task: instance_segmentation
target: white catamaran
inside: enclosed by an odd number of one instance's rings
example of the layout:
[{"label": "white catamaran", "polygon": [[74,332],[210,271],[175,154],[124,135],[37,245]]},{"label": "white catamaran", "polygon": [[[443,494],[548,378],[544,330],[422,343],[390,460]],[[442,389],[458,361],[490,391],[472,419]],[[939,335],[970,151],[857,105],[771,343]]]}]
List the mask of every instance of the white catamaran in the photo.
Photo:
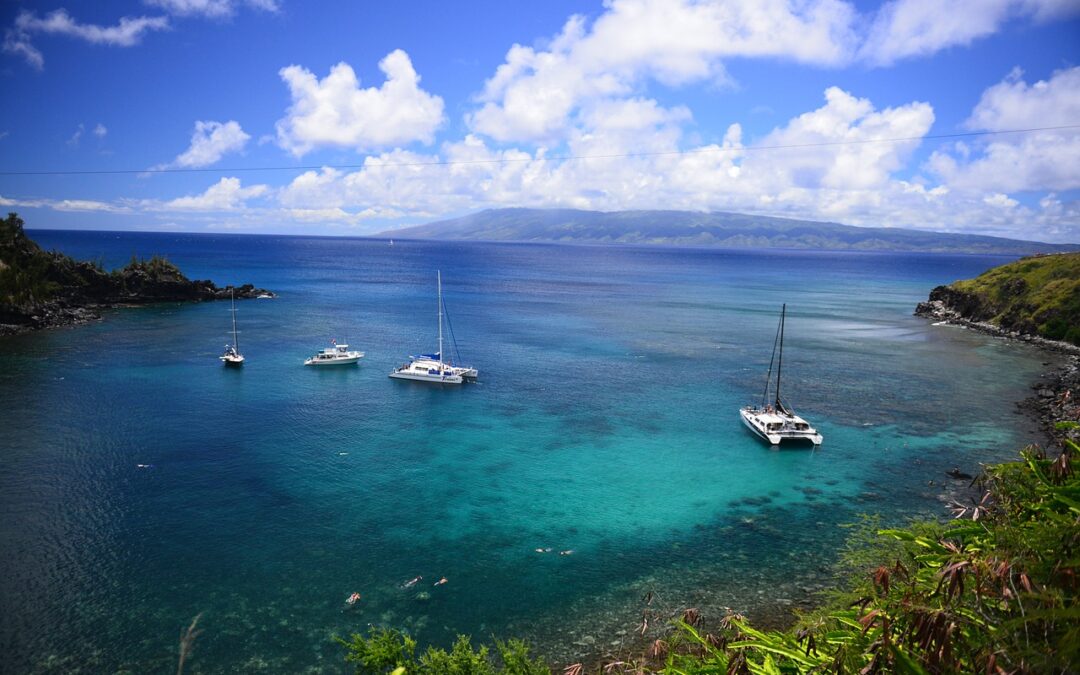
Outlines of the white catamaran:
[{"label": "white catamaran", "polygon": [[232,345],[226,344],[224,353],[218,358],[227,366],[241,366],[244,362],[244,356],[238,351],[238,343],[236,321],[236,313],[234,292],[230,289],[233,337]]},{"label": "white catamaran", "polygon": [[[431,354],[422,354],[410,357],[411,361],[398,367],[389,374],[390,378],[445,384],[460,384],[464,381],[471,381],[476,379],[478,375],[477,369],[471,367],[455,365],[443,360],[443,340],[444,307],[441,291],[441,270],[437,274],[438,312],[438,352]],[[453,341],[453,330],[451,325],[451,338]]]},{"label": "white catamaran", "polygon": [[772,367],[773,363],[771,359],[761,406],[747,406],[739,410],[744,424],[755,434],[772,445],[777,445],[785,441],[810,441],[815,447],[823,442],[823,436],[819,433],[803,418],[797,415],[782,403],[780,391],[786,304],[783,307],[776,337],[774,341],[773,358],[777,356],[777,345],[779,345],[779,358],[777,362],[777,372],[774,403],[765,404],[772,380]]}]

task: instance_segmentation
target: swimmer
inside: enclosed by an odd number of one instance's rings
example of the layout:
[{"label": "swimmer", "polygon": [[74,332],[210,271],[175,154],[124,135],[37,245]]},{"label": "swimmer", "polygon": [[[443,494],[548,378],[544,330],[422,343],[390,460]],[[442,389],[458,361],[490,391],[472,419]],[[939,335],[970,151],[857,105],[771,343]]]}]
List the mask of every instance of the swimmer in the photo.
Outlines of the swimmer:
[{"label": "swimmer", "polygon": [[153,464],[136,464],[137,468],[144,469],[149,468],[153,468]]},{"label": "swimmer", "polygon": [[350,595],[346,601],[347,605],[353,605],[361,599],[361,595],[357,592],[355,592]]},{"label": "swimmer", "polygon": [[571,549],[569,550],[560,551],[559,554],[560,556],[564,556],[573,554],[575,552]]},{"label": "swimmer", "polygon": [[543,553],[545,552],[543,548],[537,548],[536,547],[535,552],[539,553]]},{"label": "swimmer", "polygon": [[447,577],[443,577],[438,580],[433,586],[439,586],[447,583],[448,581]]},{"label": "swimmer", "polygon": [[422,576],[418,576],[404,583],[402,587],[405,588],[409,588],[413,586],[422,580]]}]

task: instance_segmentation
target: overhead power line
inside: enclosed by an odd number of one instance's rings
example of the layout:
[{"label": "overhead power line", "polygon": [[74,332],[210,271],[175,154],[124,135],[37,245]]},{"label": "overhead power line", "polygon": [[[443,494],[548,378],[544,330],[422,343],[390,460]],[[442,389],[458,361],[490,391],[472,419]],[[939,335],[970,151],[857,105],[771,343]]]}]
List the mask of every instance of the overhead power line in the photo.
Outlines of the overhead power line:
[{"label": "overhead power line", "polygon": [[1028,133],[1043,131],[1070,130],[1080,129],[1080,124],[1007,130],[970,132],[917,136],[771,145],[745,146],[737,148],[723,147],[712,147],[684,150],[588,155],[557,155],[541,157],[480,159],[474,160],[442,160],[407,162],[385,162],[372,165],[358,164],[270,166],[219,168],[215,167],[90,170],[0,170],[0,176],[51,176],[198,173],[227,173],[318,170],[325,169],[358,169],[524,163],[542,161],[580,161],[594,159],[606,159],[677,156],[731,152],[756,152],[766,150],[777,150],[903,142]]}]

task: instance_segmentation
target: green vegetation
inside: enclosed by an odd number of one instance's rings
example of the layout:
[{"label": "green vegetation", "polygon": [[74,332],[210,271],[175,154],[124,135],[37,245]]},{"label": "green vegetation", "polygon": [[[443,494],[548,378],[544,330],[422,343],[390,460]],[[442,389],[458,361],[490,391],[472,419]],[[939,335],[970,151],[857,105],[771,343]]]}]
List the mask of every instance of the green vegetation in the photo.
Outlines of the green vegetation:
[{"label": "green vegetation", "polygon": [[[979,480],[981,499],[968,505],[954,504],[954,521],[917,523],[902,529],[878,530],[872,540],[855,537],[841,564],[850,574],[850,583],[823,607],[798,618],[796,625],[788,631],[758,631],[744,618],[733,613],[706,631],[696,610],[685,610],[664,637],[649,643],[640,658],[596,664],[591,670],[578,663],[565,668],[566,675],[659,672],[671,675],[837,673],[1069,673],[1080,669],[1080,604],[1076,603],[1080,576],[1080,477],[1073,469],[1080,447],[1068,439],[1061,454],[1052,460],[1034,446],[1021,452],[1021,461],[988,467]],[[548,671],[540,662],[528,659],[526,646],[520,642],[496,643],[504,667],[497,669],[484,647],[474,652],[467,638],[461,637],[450,652],[430,648],[420,660],[414,659],[415,641],[397,631],[372,629],[368,637],[353,635],[351,641],[340,640],[359,673],[526,673],[534,675]]]},{"label": "green vegetation", "polygon": [[550,670],[541,660],[530,658],[528,646],[520,640],[496,641],[497,663],[485,645],[474,650],[468,636],[459,636],[450,651],[430,647],[417,659],[415,655],[416,641],[399,631],[372,627],[367,638],[357,633],[351,636],[351,640],[336,639],[347,648],[346,662],[356,663],[356,673],[417,673],[424,675],[550,675]]},{"label": "green vegetation", "polygon": [[147,287],[159,284],[185,284],[189,283],[180,270],[163,256],[155,255],[145,260],[133,255],[129,264],[110,273],[106,272],[101,261],[81,262],[57,252],[46,252],[25,233],[23,220],[15,213],[9,213],[6,219],[0,220],[0,315],[39,312],[49,301],[73,297],[89,302],[105,300],[124,295],[138,294]]},{"label": "green vegetation", "polygon": [[951,286],[956,290],[973,296],[979,301],[981,318],[1004,328],[1039,335],[1050,339],[1061,340],[1080,345],[1080,253],[1066,253],[1024,259],[992,269],[974,279],[956,282]]},{"label": "green vegetation", "polygon": [[178,267],[172,263],[164,256],[154,254],[150,259],[142,259],[134,254],[126,266],[112,272],[113,276],[121,277],[136,273],[142,273],[148,276],[150,280],[159,281],[186,280]]},{"label": "green vegetation", "polygon": [[58,281],[50,277],[50,271],[54,263],[53,257],[41,250],[24,232],[24,221],[15,213],[9,213],[6,219],[0,220],[0,304],[15,305],[25,305],[43,301],[53,297],[63,287]]}]

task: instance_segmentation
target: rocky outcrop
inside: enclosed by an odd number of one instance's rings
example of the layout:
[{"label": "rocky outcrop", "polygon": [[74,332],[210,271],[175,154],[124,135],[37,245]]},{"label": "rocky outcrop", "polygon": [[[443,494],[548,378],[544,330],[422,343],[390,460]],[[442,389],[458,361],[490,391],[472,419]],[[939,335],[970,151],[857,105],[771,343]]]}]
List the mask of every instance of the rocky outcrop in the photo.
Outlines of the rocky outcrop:
[{"label": "rocky outcrop", "polygon": [[1034,417],[1050,438],[1059,439],[1068,438],[1080,444],[1080,429],[1058,428],[1060,422],[1080,422],[1080,357],[1072,356],[1060,368],[1047,372],[1031,386],[1035,394],[1019,404],[1021,408]]},{"label": "rocky outcrop", "polygon": [[210,280],[190,280],[174,265],[164,258],[156,256],[147,260],[134,259],[125,267],[109,272],[91,262],[79,261],[57,252],[45,252],[24,233],[22,219],[10,213],[8,218],[0,221],[0,335],[83,323],[100,318],[100,310],[112,307],[163,302],[180,302],[228,299],[232,293],[238,299],[273,296],[272,292],[251,285],[218,287]]}]

